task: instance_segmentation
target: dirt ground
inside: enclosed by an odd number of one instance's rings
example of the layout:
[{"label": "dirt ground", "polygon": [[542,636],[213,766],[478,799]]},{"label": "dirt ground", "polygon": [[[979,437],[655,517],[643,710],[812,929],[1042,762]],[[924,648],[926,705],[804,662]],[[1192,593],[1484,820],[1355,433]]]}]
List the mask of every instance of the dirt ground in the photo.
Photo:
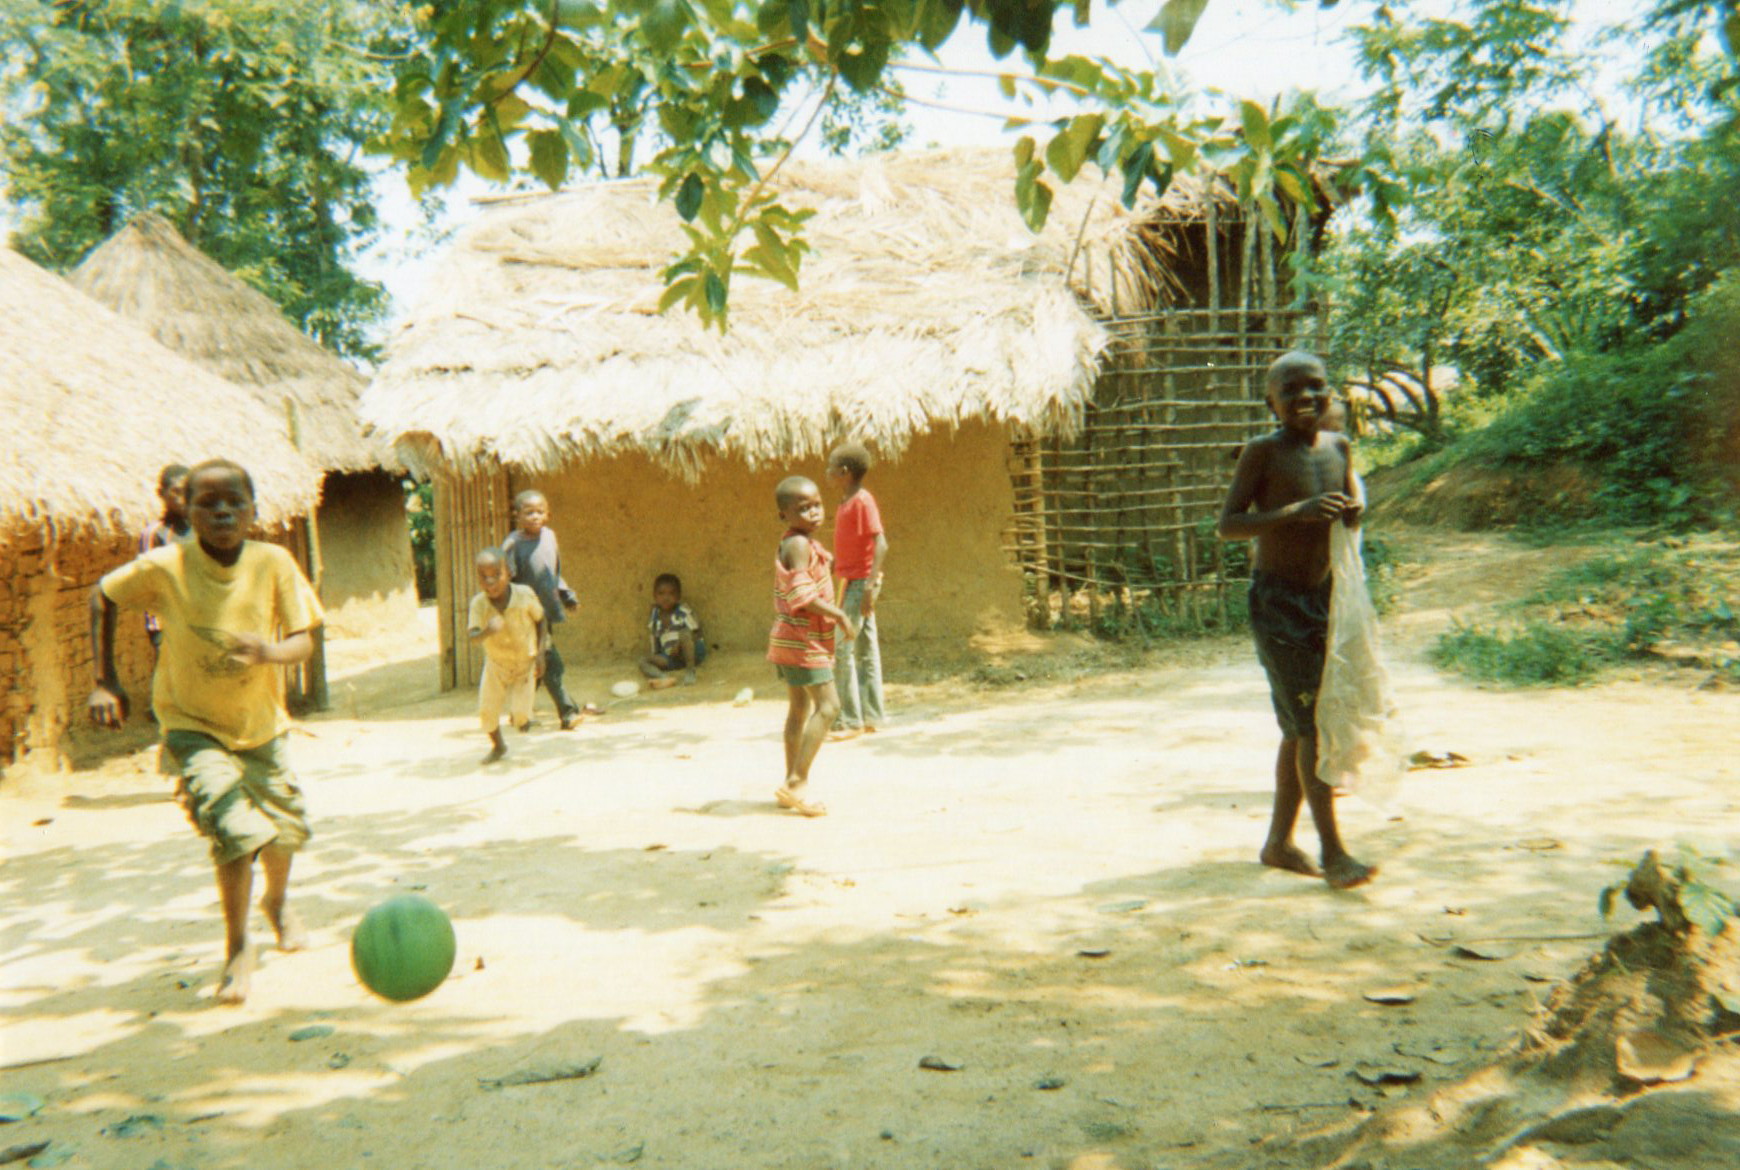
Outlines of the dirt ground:
[{"label": "dirt ground", "polygon": [[[1739,693],[1696,689],[1694,676],[1657,670],[1574,691],[1477,690],[1424,666],[1422,649],[1450,618],[1517,594],[1579,551],[1414,533],[1403,546],[1430,554],[1390,623],[1392,664],[1416,746],[1466,755],[1469,767],[1411,773],[1397,820],[1352,798],[1339,802],[1350,844],[1383,871],[1371,887],[1343,893],[1253,863],[1268,812],[1275,731],[1261,674],[1242,641],[1197,645],[1139,669],[1074,677],[1037,657],[1018,687],[954,681],[892,687],[893,725],[874,736],[823,748],[813,786],[833,815],[809,822],[774,809],[784,696],[751,656],[709,665],[701,685],[620,702],[570,734],[544,726],[511,740],[510,760],[482,771],[470,695],[434,693],[435,665],[422,647],[334,642],[335,707],[293,738],[318,837],[296,864],[293,893],[315,945],[290,956],[267,949],[245,1007],[210,1002],[222,942],[210,866],[147,753],[0,791],[5,860],[0,870],[0,1094],[31,1094],[38,1113],[0,1128],[0,1149],[50,1143],[30,1164],[129,1170],[517,1167],[1223,1168],[1304,1165],[1294,1140],[1433,1093],[1486,1065],[1532,1023],[1548,995],[1632,917],[1603,922],[1595,895],[1649,846],[1740,839]],[[460,946],[454,976],[426,1000],[391,1006],[364,993],[349,969],[348,933],[369,905],[399,890],[420,890],[452,914]],[[1526,1168],[1714,1165],[1585,1147]],[[602,701],[626,669],[579,669],[577,691]],[[1723,1117],[1740,1110],[1740,1079],[1700,1086]],[[569,1073],[597,1059],[593,1074],[514,1085],[517,1076]]]}]

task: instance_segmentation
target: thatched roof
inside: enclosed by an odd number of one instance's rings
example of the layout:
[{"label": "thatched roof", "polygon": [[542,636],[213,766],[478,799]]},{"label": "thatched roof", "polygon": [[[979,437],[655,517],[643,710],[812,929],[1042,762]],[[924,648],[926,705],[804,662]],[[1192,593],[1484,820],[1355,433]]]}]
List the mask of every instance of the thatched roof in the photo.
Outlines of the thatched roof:
[{"label": "thatched roof", "polygon": [[368,470],[394,461],[383,442],[366,439],[356,405],[367,379],[294,326],[273,302],[187,242],[169,222],[154,213],[144,213],[93,251],[70,276],[72,283],[93,298],[144,327],[163,345],[228,381],[250,391],[276,411],[293,419],[293,434],[300,448],[323,469],[342,471]]},{"label": "thatched roof", "polygon": [[311,510],[318,500],[321,473],[290,445],[283,420],[251,397],[164,348],[142,330],[8,248],[0,247],[0,383],[9,433],[0,447],[0,522],[50,523],[59,528],[110,524],[127,531],[141,528],[161,511],[155,493],[159,468],[170,461],[191,464],[213,457],[231,457],[248,467],[256,482],[260,519],[270,526]]},{"label": "thatched roof", "polygon": [[[894,454],[918,432],[979,416],[1042,432],[1072,428],[1089,396],[1106,334],[1087,306],[1135,308],[1164,297],[1163,261],[1134,229],[1163,208],[1152,200],[1130,212],[1119,204],[1120,187],[1091,169],[1058,192],[1046,229],[1036,237],[1017,217],[1010,152],[1000,149],[881,156],[867,160],[790,164],[775,180],[785,206],[815,209],[799,293],[762,279],[740,277],[732,284],[730,330],[723,338],[680,309],[658,315],[659,274],[682,237],[674,208],[656,201],[651,180],[595,184],[552,195],[497,200],[459,238],[432,278],[423,301],[391,337],[387,360],[364,397],[363,412],[413,467],[459,470],[489,458],[539,471],[578,458],[633,448],[691,476],[711,454],[734,454],[756,464],[815,453],[848,431]],[[1174,187],[1164,205],[1181,210],[1199,198],[1200,187]]]}]

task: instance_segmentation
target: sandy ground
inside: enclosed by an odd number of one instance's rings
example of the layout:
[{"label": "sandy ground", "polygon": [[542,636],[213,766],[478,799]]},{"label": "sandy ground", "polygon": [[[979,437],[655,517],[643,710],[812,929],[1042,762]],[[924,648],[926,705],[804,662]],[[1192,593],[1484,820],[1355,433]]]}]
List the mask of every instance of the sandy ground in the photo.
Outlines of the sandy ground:
[{"label": "sandy ground", "polygon": [[[1570,550],[1525,550],[1474,538],[1439,541],[1393,625],[1394,666],[1417,746],[1462,752],[1471,767],[1411,774],[1398,820],[1351,798],[1340,803],[1349,842],[1383,872],[1370,888],[1344,893],[1252,863],[1267,815],[1275,733],[1263,679],[1242,643],[1194,648],[1188,662],[1029,688],[894,687],[895,724],[875,736],[823,748],[813,786],[833,815],[809,822],[774,809],[784,702],[763,665],[743,658],[708,669],[701,685],[619,703],[579,730],[510,737],[511,759],[483,771],[469,695],[435,695],[433,662],[411,650],[336,643],[335,711],[305,723],[293,747],[315,814],[316,842],[297,862],[293,896],[314,937],[306,953],[266,953],[245,1007],[211,1003],[221,938],[209,865],[147,753],[0,793],[6,863],[0,870],[0,1093],[35,1095],[41,1112],[0,1129],[0,1149],[50,1142],[34,1164],[129,1170],[506,1167],[1255,1167],[1289,1138],[1474,1071],[1527,1025],[1544,996],[1619,926],[1599,919],[1595,894],[1648,846],[1740,837],[1739,694],[1695,690],[1693,677],[1660,673],[1577,691],[1485,692],[1435,674],[1418,653],[1453,612],[1519,592]],[[369,997],[350,973],[348,933],[367,907],[398,890],[419,890],[451,912],[460,944],[454,976],[428,999],[397,1007]],[[497,1088],[490,1082],[597,1060],[593,1076]],[[580,691],[597,698],[620,672],[581,671]],[[1355,1074],[1419,1073],[1415,1085],[1370,1087]],[[759,692],[747,708],[730,701],[745,683]]]}]

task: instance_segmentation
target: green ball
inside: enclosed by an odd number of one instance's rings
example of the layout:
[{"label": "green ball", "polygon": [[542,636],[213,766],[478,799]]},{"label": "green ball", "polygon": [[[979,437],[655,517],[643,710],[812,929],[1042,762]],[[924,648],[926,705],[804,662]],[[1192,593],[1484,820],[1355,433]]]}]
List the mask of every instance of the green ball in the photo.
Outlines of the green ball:
[{"label": "green ball", "polygon": [[431,901],[414,893],[391,897],[368,911],[353,933],[351,951],[353,969],[362,984],[382,998],[404,1003],[429,994],[448,977],[456,956],[456,937],[448,915]]}]

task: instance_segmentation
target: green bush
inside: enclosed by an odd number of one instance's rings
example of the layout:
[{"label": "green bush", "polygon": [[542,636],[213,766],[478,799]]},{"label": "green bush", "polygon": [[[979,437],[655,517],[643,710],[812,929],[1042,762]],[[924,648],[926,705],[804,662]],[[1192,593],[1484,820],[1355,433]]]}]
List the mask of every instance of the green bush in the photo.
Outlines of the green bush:
[{"label": "green bush", "polygon": [[1491,631],[1471,626],[1457,626],[1439,637],[1430,654],[1435,665],[1481,681],[1513,686],[1577,685],[1591,680],[1605,667],[1622,658],[1624,648],[1618,636],[1608,631],[1575,631],[1536,620],[1510,631]]}]

